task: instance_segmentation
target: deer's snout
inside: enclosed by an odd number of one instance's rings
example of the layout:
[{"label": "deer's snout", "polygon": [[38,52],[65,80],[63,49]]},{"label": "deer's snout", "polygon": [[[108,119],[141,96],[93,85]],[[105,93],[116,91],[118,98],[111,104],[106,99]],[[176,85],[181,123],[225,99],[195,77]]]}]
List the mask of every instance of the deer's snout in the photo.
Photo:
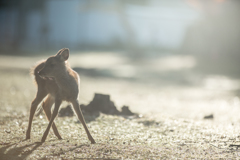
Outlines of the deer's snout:
[{"label": "deer's snout", "polygon": [[41,69],[39,72],[38,70],[38,75],[41,77],[45,77],[45,75]]},{"label": "deer's snout", "polygon": [[41,76],[42,74],[42,72],[41,71],[36,72],[39,73],[37,74]]}]

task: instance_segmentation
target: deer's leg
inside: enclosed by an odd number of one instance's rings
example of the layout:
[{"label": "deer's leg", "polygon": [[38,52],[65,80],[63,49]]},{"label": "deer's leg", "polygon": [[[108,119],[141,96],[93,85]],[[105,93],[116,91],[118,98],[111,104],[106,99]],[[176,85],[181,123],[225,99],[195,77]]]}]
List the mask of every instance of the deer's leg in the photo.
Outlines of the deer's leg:
[{"label": "deer's leg", "polygon": [[[51,108],[53,104],[55,99],[50,95],[48,95],[48,96],[44,102],[43,105],[43,109],[48,120],[50,121],[51,117]],[[61,135],[60,135],[54,122],[53,121],[52,128],[53,130],[55,135],[59,138],[57,139],[62,139]]]},{"label": "deer's leg", "polygon": [[45,142],[47,136],[52,125],[54,120],[56,117],[58,113],[59,108],[62,102],[62,100],[58,98],[56,98],[55,101],[55,105],[54,110],[51,117],[48,125],[47,128],[44,133],[42,138],[41,142]]},{"label": "deer's leg", "polygon": [[30,139],[31,128],[32,124],[33,117],[37,108],[37,107],[39,104],[47,94],[47,92],[45,90],[38,88],[38,91],[35,99],[32,101],[30,111],[29,121],[28,128],[26,134],[26,139]]},{"label": "deer's leg", "polygon": [[88,138],[91,142],[92,144],[96,143],[92,136],[91,135],[88,129],[86,124],[81,110],[79,104],[80,103],[76,100],[77,101],[73,101],[72,104],[76,114],[77,114],[78,119],[79,119],[83,126],[87,134]]}]

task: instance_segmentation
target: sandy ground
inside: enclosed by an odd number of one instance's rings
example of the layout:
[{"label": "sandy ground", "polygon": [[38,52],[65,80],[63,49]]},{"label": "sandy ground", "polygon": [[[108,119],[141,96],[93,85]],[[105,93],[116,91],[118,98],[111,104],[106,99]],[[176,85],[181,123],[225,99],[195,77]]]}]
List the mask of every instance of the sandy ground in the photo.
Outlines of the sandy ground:
[{"label": "sandy ground", "polygon": [[[81,74],[81,87],[80,102],[87,105],[92,99],[95,93],[110,94],[112,100],[119,109],[124,105],[129,106],[132,111],[143,115],[142,118],[126,118],[101,114],[97,116],[84,114],[89,129],[98,144],[91,145],[83,128],[75,117],[57,117],[55,122],[64,140],[58,140],[51,131],[45,143],[39,143],[43,133],[48,123],[43,114],[34,118],[31,136],[31,140],[24,140],[27,128],[30,104],[36,93],[36,88],[28,70],[39,60],[47,56],[26,57],[22,56],[0,56],[0,159],[12,160],[19,159],[74,159],[78,158],[97,159],[198,159],[236,159],[240,157],[239,149],[232,145],[239,145],[240,118],[239,85],[239,80],[224,76],[208,75],[198,72],[194,68],[198,63],[193,57],[172,55],[147,59],[132,59],[119,54],[107,53],[83,53],[71,55],[69,60],[73,68]],[[214,118],[209,120],[204,120],[203,116],[213,114]],[[68,105],[64,102],[63,106]]]},{"label": "sandy ground", "polygon": [[[80,97],[81,103],[86,104],[93,99],[94,93],[101,93],[111,95],[111,99],[119,108],[125,105],[129,106],[132,111],[146,115],[150,115],[156,118],[162,115],[168,115],[178,118],[182,118],[198,120],[202,120],[204,116],[213,114],[214,118],[212,122],[221,123],[236,123],[240,121],[238,114],[240,111],[239,90],[240,86],[240,81],[236,79],[232,79],[228,77],[215,75],[206,75],[196,72],[194,69],[197,63],[193,56],[182,56],[170,55],[162,57],[156,57],[148,59],[130,59],[123,55],[111,53],[94,53],[82,53],[81,54],[73,53],[70,57],[69,61],[72,67],[81,73],[81,92]],[[38,61],[49,56],[47,55],[42,56],[29,57],[21,56],[0,56],[0,69],[2,73],[8,73],[8,77],[7,82],[11,81],[10,88],[0,87],[1,91],[10,92],[13,97],[16,89],[13,85],[18,78],[14,79],[14,74],[22,74],[26,79],[21,86],[27,85],[24,94],[29,95],[29,99],[33,99],[32,91],[35,89],[31,79],[28,74],[28,69]],[[30,103],[23,106],[28,108]]]}]

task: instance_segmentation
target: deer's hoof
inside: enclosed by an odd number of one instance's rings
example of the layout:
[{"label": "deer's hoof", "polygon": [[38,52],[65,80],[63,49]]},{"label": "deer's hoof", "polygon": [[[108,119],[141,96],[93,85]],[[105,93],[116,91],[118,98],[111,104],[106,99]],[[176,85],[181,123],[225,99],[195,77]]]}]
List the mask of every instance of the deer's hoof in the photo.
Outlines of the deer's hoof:
[{"label": "deer's hoof", "polygon": [[91,140],[91,144],[95,144],[96,143],[95,140]]}]

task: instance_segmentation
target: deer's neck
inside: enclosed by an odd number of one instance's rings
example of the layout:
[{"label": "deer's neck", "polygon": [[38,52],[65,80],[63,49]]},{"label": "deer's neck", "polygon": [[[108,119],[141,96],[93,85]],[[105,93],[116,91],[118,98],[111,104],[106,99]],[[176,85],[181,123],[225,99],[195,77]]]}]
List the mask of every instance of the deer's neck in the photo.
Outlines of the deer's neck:
[{"label": "deer's neck", "polygon": [[58,73],[56,77],[55,75],[55,80],[59,88],[62,89],[67,88],[71,80],[70,73],[70,71],[71,69],[67,67],[66,67],[62,70],[60,70],[62,71]]}]

